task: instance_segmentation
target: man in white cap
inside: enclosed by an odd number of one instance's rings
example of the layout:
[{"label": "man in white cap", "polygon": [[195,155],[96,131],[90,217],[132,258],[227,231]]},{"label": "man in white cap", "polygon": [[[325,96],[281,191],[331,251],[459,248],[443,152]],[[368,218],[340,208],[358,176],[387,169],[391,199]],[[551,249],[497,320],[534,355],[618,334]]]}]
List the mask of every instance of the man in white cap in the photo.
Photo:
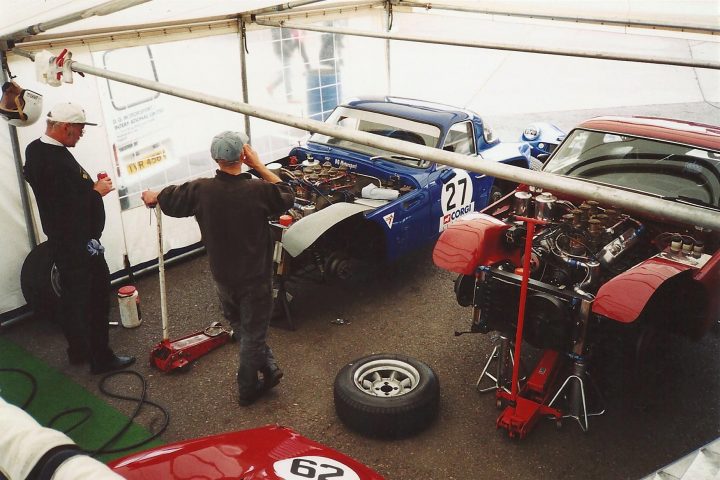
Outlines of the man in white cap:
[{"label": "man in white cap", "polygon": [[59,103],[47,115],[47,127],[44,135],[30,143],[26,149],[24,173],[35,194],[44,232],[47,236],[51,254],[58,269],[62,296],[61,326],[68,343],[67,355],[71,364],[90,363],[90,373],[98,374],[124,368],[134,363],[134,357],[115,354],[109,347],[108,319],[110,303],[110,276],[100,239],[105,225],[105,212],[102,198],[114,189],[110,177],[94,181],[67,148],[75,146],[82,136],[86,125],[97,125],[86,121],[85,111],[74,103]]},{"label": "man in white cap", "polygon": [[[199,225],[224,315],[228,319],[240,341],[240,358],[237,376],[240,406],[250,405],[264,393],[278,384],[283,375],[266,341],[272,307],[272,239],[268,218],[282,214],[294,204],[293,190],[263,164],[256,153],[247,143],[248,137],[240,132],[225,131],[215,136],[212,141],[210,151],[219,168],[214,178],[200,178],[178,186],[172,185],[164,188],[161,192],[143,191],[142,198],[148,208],[158,203],[164,214],[175,217],[195,216]],[[243,164],[256,171],[263,179],[257,179],[242,171]]]}]

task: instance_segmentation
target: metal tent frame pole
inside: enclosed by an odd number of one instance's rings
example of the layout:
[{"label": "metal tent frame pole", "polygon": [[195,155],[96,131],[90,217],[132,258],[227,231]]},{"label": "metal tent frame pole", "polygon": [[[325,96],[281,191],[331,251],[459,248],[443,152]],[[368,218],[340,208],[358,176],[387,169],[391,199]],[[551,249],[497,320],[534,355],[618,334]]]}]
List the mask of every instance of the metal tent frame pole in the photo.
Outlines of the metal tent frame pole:
[{"label": "metal tent frame pole", "polygon": [[273,13],[277,13],[292,9],[310,4],[319,3],[326,0],[298,0],[298,1],[283,3],[278,5],[272,6],[250,11],[249,13],[256,14]]},{"label": "metal tent frame pole", "polygon": [[[16,127],[8,123],[9,135],[14,159],[16,167],[16,172],[20,196],[28,235],[28,239],[31,249],[37,245],[37,237],[32,216],[29,196],[25,181],[22,173],[23,171],[22,157]],[[4,69],[0,67],[0,85],[9,80]],[[0,64],[5,65],[6,56],[6,52],[0,50]]]},{"label": "metal tent frame pole", "polygon": [[[243,102],[247,103],[249,102],[248,81],[247,60],[246,56],[247,34],[245,26],[246,26],[245,20],[241,18],[238,23],[239,23],[240,55],[241,79],[242,96]],[[250,121],[249,117],[245,114],[245,133],[248,138],[252,139]]]},{"label": "metal tent frame pole", "polygon": [[[490,161],[482,161],[481,157],[472,157],[377,135],[326,124],[317,120],[299,118],[288,114],[195,91],[148,80],[130,75],[102,69],[70,60],[71,69],[76,72],[89,74],[166,94],[281,124],[346,140],[478,173],[485,174],[518,183],[528,184],[571,195],[578,195],[639,214],[650,215],[662,221],[688,223],[720,231],[720,215],[715,211],[704,208],[672,203],[661,199],[601,185],[591,184],[578,180]],[[34,53],[15,48],[14,53],[33,59]]]},{"label": "metal tent frame pole", "polygon": [[65,15],[50,21],[36,24],[9,34],[5,35],[0,38],[7,40],[19,41],[28,36],[32,36],[48,30],[94,16],[103,16],[147,2],[151,0],[111,0],[102,4],[70,14]]},{"label": "metal tent frame pole", "polygon": [[507,11],[439,3],[420,2],[408,0],[393,0],[394,5],[413,8],[435,9],[491,15],[566,22],[581,23],[659,30],[669,30],[716,35],[720,33],[720,29],[700,25],[686,24],[674,24],[647,22],[631,20],[626,21],[607,18],[553,15],[515,11]]},{"label": "metal tent frame pole", "polygon": [[607,52],[597,52],[559,48],[551,48],[531,47],[515,44],[466,40],[456,40],[434,36],[383,33],[336,27],[329,27],[306,24],[272,21],[268,19],[257,18],[255,22],[259,25],[278,28],[283,27],[318,32],[357,36],[373,38],[456,46],[531,53],[586,58],[666,65],[720,70],[720,61],[711,61],[689,60],[679,58],[645,57]]},{"label": "metal tent frame pole", "polygon": [[[391,60],[391,42],[388,38],[385,43],[385,51],[386,73],[387,91],[391,93],[392,91],[392,83]],[[392,3],[388,0],[385,5],[385,9],[386,13],[384,22],[385,31],[389,33],[392,27]]]}]

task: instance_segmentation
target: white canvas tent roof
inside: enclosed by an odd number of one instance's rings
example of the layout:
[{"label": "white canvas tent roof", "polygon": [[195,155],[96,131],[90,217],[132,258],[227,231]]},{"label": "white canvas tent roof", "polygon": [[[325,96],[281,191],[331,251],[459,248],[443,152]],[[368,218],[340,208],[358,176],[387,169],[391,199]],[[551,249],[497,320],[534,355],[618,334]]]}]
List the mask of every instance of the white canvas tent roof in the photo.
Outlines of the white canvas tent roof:
[{"label": "white canvas tent roof", "polygon": [[[580,2],[568,0],[553,2],[537,0],[484,1],[466,0],[446,0],[439,2],[420,2],[427,5],[438,4],[481,8],[489,12],[513,12],[528,15],[548,15],[572,17],[593,17],[626,21],[695,25],[712,28],[720,28],[720,15],[717,2],[713,0],[667,1],[648,2],[643,0],[588,1]],[[279,2],[271,0],[153,0],[145,4],[140,5],[102,17],[93,17],[54,29],[53,33],[137,24],[139,18],[145,23],[156,23],[223,15],[233,15],[272,6],[282,6],[299,2]],[[39,23],[55,19],[68,14],[105,3],[101,0],[3,0],[0,4],[0,36]],[[337,5],[337,1],[330,0],[321,3]]]}]

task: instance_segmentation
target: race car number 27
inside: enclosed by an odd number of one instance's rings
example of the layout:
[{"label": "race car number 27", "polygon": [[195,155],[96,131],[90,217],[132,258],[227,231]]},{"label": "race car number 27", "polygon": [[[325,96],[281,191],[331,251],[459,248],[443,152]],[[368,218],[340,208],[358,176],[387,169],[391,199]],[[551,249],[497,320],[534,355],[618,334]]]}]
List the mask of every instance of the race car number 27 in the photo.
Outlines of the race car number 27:
[{"label": "race car number 27", "polygon": [[443,185],[441,196],[441,205],[442,213],[440,217],[439,230],[441,232],[454,220],[467,213],[474,210],[473,193],[473,184],[467,171],[455,169],[455,176]]},{"label": "race car number 27", "polygon": [[451,212],[468,204],[472,201],[473,195],[473,184],[467,172],[460,170],[455,170],[456,175],[444,185],[441,197],[442,210],[444,214]]},{"label": "race car number 27", "polygon": [[274,464],[274,468],[276,475],[284,480],[360,480],[358,475],[351,469],[347,466],[335,460],[329,458],[316,456],[306,456],[280,460]]}]

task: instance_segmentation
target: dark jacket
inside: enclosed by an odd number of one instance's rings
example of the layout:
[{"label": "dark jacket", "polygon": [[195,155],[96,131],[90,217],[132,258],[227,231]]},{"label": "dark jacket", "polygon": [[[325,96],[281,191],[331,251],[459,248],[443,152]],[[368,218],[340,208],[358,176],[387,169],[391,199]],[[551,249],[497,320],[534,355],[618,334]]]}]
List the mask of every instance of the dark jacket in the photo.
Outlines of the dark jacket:
[{"label": "dark jacket", "polygon": [[240,285],[261,278],[270,276],[272,271],[272,243],[270,227],[268,221],[269,217],[281,214],[293,205],[294,195],[291,187],[284,183],[273,184],[259,179],[253,179],[249,174],[231,175],[218,170],[215,177],[197,179],[178,186],[168,186],[161,191],[158,197],[159,205],[165,214],[175,217],[195,216],[201,230],[202,238],[208,254],[211,271],[216,282],[226,286]]},{"label": "dark jacket", "polygon": [[102,196],[93,189],[94,181],[69,151],[66,147],[48,144],[37,139],[28,145],[25,152],[26,162],[24,169],[24,176],[33,189],[40,215],[43,230],[47,236],[52,247],[68,253],[84,253],[89,239],[100,239],[105,223],[105,214]]}]

